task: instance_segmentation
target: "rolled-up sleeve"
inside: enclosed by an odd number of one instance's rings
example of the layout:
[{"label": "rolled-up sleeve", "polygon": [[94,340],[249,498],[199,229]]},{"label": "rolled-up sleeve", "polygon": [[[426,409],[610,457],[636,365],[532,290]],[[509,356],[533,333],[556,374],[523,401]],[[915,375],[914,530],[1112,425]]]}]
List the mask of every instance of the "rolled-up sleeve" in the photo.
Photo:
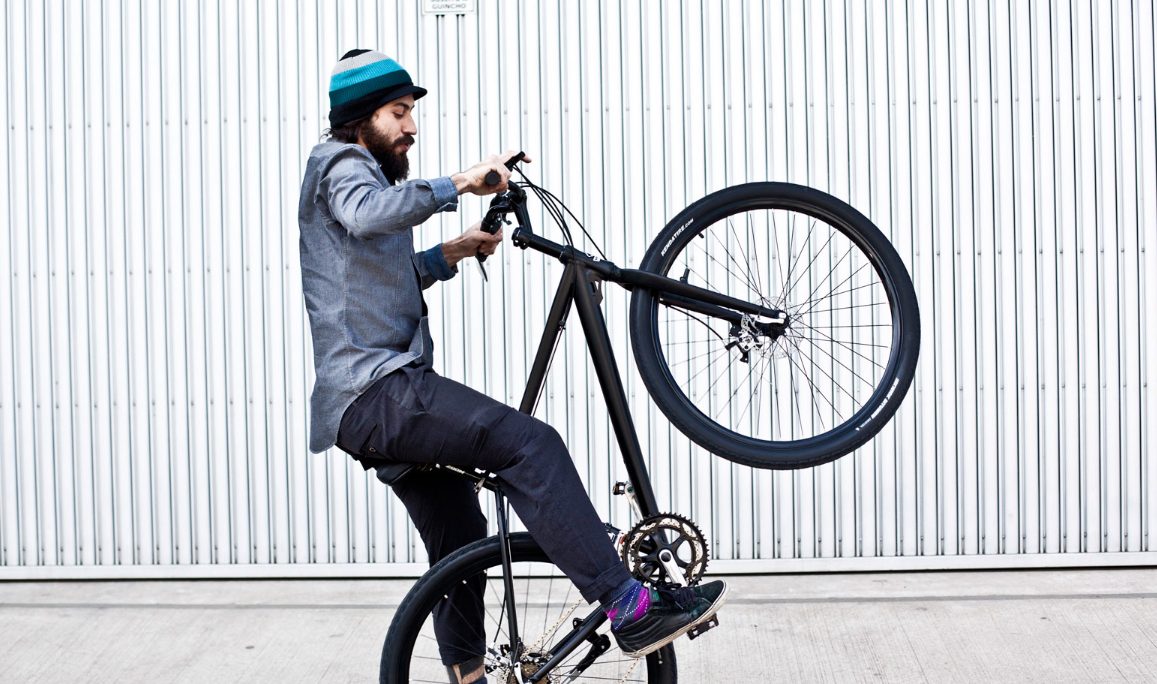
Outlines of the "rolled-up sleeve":
[{"label": "rolled-up sleeve", "polygon": [[437,245],[427,250],[414,253],[413,258],[414,264],[420,276],[422,289],[426,289],[436,282],[451,279],[458,271],[457,267],[450,267],[444,255],[441,245]]},{"label": "rolled-up sleeve", "polygon": [[375,162],[366,150],[356,146],[349,146],[336,154],[319,184],[319,190],[334,219],[353,235],[361,239],[371,239],[379,236],[400,233],[425,221],[437,211],[457,210],[457,194],[452,181],[447,178],[439,178],[432,181],[418,179],[391,186],[385,184],[375,172]]},{"label": "rolled-up sleeve", "polygon": [[434,194],[435,203],[437,204],[437,211],[456,211],[458,206],[458,194],[457,189],[453,181],[448,177],[439,177],[429,181],[430,186]]}]

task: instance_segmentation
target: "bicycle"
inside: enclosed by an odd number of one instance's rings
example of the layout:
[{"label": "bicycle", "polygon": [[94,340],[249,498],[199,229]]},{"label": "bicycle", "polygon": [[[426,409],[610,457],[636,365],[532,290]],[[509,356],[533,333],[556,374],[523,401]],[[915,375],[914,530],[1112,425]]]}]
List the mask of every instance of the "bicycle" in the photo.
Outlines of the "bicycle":
[{"label": "bicycle", "polygon": [[[756,468],[789,469],[812,467],[846,455],[873,438],[893,416],[913,380],[920,342],[919,312],[912,282],[898,254],[879,229],[847,203],[812,188],[784,183],[752,183],[719,190],[690,205],[670,221],[648,248],[639,269],[624,268],[575,248],[560,199],[524,178],[493,199],[482,226],[491,233],[512,213],[517,221],[510,243],[559,259],[565,265],[519,408],[532,416],[572,305],[576,307],[629,479],[616,485],[615,493],[627,496],[640,521],[626,533],[607,525],[624,561],[636,576],[649,583],[695,584],[702,578],[707,562],[708,542],[691,519],[659,511],[600,307],[603,281],[631,290],[630,331],[633,352],[644,383],[660,409],[679,431],[711,453]],[[509,533],[507,504],[499,481],[490,474],[448,467],[396,465],[392,476],[403,477],[416,466],[442,468],[467,478],[496,495],[498,534],[461,548],[435,565],[416,583],[397,610],[382,650],[381,682],[445,681],[430,618],[449,591],[473,579],[484,582],[487,644],[486,669],[491,682],[643,681],[670,684],[678,679],[673,642],[638,661],[616,655],[604,613],[596,606],[574,617],[583,601],[527,533]],[[532,232],[525,189],[533,190],[567,238],[564,245]],[[718,624],[715,617],[687,633],[692,639]],[[556,581],[569,585],[556,607]],[[645,662],[646,677],[633,671]]]}]

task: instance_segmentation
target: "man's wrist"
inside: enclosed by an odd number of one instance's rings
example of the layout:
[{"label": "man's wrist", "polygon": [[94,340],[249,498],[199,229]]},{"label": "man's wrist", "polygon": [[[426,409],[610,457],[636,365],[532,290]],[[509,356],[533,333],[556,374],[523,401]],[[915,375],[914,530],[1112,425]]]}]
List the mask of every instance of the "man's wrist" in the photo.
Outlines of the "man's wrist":
[{"label": "man's wrist", "polygon": [[449,267],[453,268],[458,262],[473,255],[468,253],[468,249],[457,239],[454,239],[441,244],[443,255]]},{"label": "man's wrist", "polygon": [[468,178],[463,173],[459,172],[451,175],[450,180],[454,183],[456,190],[459,195],[463,194],[469,191],[471,187],[471,184]]}]

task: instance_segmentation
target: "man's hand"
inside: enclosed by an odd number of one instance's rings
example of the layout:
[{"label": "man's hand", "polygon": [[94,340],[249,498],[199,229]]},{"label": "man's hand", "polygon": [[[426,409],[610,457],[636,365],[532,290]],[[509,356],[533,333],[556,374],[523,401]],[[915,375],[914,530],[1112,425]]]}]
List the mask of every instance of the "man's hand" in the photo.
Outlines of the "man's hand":
[{"label": "man's hand", "polygon": [[[451,175],[450,179],[454,182],[459,194],[470,193],[481,196],[503,192],[507,189],[511,171],[505,167],[505,162],[518,154],[517,151],[509,150],[501,154],[490,156],[465,171]],[[501,181],[496,186],[488,186],[485,181],[486,174],[491,171],[495,171],[500,175]],[[525,155],[521,162],[530,163],[531,159]]]},{"label": "man's hand", "polygon": [[449,266],[454,267],[458,261],[474,256],[479,253],[487,255],[493,255],[504,236],[501,228],[493,236],[480,229],[481,221],[479,221],[458,237],[442,244],[443,254]]}]

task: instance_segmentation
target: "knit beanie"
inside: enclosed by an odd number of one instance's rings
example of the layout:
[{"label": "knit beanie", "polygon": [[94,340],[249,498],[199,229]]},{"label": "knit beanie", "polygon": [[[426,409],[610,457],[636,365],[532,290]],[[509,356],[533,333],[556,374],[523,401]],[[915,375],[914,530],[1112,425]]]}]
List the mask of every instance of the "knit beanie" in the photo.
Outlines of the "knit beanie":
[{"label": "knit beanie", "polygon": [[356,48],[344,54],[332,73],[329,94],[331,106],[329,117],[331,127],[335,128],[369,115],[385,104],[409,94],[418,99],[427,94],[426,90],[413,84],[411,77],[396,61],[379,52]]}]

